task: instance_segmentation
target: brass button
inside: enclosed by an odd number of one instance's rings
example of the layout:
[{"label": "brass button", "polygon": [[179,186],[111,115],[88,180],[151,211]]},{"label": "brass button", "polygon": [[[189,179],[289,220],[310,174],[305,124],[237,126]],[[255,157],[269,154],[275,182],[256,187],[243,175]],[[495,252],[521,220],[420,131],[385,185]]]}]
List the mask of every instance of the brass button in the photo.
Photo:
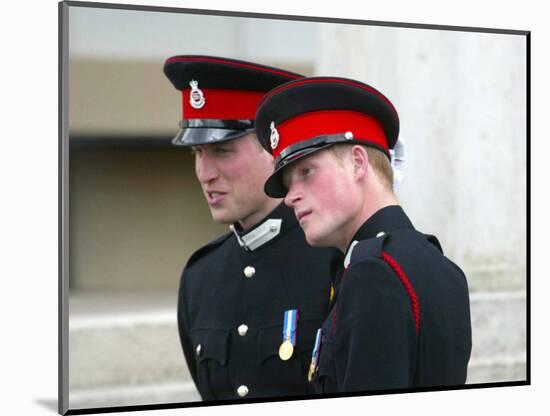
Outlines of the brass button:
[{"label": "brass button", "polygon": [[248,395],[249,391],[248,387],[244,385],[240,385],[237,390],[237,394],[241,397],[244,397]]},{"label": "brass button", "polygon": [[385,235],[385,232],[381,231],[383,232],[379,232],[376,236],[377,238],[381,237]]},{"label": "brass button", "polygon": [[202,345],[200,344],[198,344],[196,348],[196,352],[197,356],[200,356],[202,349]]},{"label": "brass button", "polygon": [[244,270],[244,275],[248,278],[250,278],[254,276],[255,272],[256,272],[254,267],[250,266],[246,266]]},{"label": "brass button", "polygon": [[248,326],[245,324],[241,324],[238,328],[238,333],[240,336],[244,336],[246,335],[248,330]]}]

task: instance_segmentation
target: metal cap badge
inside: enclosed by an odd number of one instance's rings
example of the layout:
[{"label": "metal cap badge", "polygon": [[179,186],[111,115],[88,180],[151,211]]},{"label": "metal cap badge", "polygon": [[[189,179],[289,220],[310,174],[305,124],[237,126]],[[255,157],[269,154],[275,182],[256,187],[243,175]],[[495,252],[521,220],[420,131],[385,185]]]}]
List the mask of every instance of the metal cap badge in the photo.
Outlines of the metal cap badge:
[{"label": "metal cap badge", "polygon": [[275,126],[274,121],[272,121],[270,125],[271,132],[270,137],[270,144],[272,149],[274,149],[278,146],[279,140],[279,134]]},{"label": "metal cap badge", "polygon": [[205,104],[205,98],[203,93],[198,87],[198,83],[196,80],[192,80],[189,84],[191,88],[190,96],[190,100],[189,101],[191,105],[193,108],[198,109],[202,108]]}]

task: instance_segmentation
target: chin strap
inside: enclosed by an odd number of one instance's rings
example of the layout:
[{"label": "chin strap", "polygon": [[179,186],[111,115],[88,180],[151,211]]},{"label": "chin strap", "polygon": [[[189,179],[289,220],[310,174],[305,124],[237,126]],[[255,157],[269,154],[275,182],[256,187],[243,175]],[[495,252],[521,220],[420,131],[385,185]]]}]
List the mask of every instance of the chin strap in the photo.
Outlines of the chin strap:
[{"label": "chin strap", "polygon": [[391,166],[393,171],[393,188],[394,192],[397,192],[402,181],[404,177],[404,172],[406,168],[407,164],[406,144],[403,138],[399,137],[394,147],[394,149],[390,149],[391,162]]}]

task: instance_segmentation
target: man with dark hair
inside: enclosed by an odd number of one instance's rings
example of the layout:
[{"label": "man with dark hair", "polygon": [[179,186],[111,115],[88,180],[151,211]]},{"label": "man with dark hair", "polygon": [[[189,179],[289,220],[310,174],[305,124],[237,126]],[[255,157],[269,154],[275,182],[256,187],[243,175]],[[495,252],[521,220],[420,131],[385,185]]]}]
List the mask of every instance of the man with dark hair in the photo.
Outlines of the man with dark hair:
[{"label": "man with dark hair", "polygon": [[319,77],[292,81],[269,92],[261,101],[256,116],[257,134],[264,148],[272,153],[276,164],[275,171],[265,183],[265,192],[272,197],[284,197],[286,204],[294,210],[308,242],[311,246],[335,247],[345,254],[342,273],[338,278],[335,297],[329,315],[317,333],[309,375],[319,392],[345,392],[457,385],[465,383],[471,348],[471,329],[467,281],[461,269],[445,257],[436,238],[417,231],[397,201],[392,188],[390,151],[396,145],[400,121],[392,103],[376,89],[357,81],[339,78]]},{"label": "man with dark hair", "polygon": [[308,245],[293,213],[281,200],[267,197],[263,191],[263,184],[273,171],[273,158],[259,143],[254,132],[254,117],[257,103],[265,93],[276,86],[302,76],[284,70],[226,58],[203,56],[175,56],[165,61],[164,72],[176,88],[181,91],[183,100],[183,118],[180,131],[172,143],[193,149],[195,156],[195,171],[214,221],[230,225],[231,231],[196,251],[188,261],[181,278],[178,306],[178,324],[181,343],[191,375],[203,400],[259,398],[308,394],[314,392],[306,379],[316,329],[327,315],[331,296],[331,278],[342,256],[336,249],[313,248]]}]

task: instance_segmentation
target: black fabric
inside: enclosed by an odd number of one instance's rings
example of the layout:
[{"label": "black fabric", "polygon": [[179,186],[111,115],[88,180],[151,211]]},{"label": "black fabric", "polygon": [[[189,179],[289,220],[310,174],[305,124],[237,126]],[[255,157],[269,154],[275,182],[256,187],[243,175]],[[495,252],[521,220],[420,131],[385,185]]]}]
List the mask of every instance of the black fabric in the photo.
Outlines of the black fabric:
[{"label": "black fabric", "polygon": [[386,233],[391,230],[392,231],[404,228],[413,228],[413,224],[403,210],[401,206],[397,205],[391,205],[381,209],[372,215],[356,232],[351,241],[359,241],[369,239],[375,237],[381,232]]},{"label": "black fabric", "polygon": [[[324,323],[318,374],[314,381],[317,392],[360,392],[419,387],[448,386],[464,384],[467,376],[467,367],[471,351],[471,327],[468,288],[465,276],[458,266],[442,255],[437,246],[414,228],[400,206],[391,206],[378,211],[359,230],[353,240],[361,241],[354,248],[350,264],[340,279],[332,309]],[[394,258],[403,270],[418,298],[420,315],[420,327],[417,335],[410,298],[397,274],[381,257],[382,251]],[[373,239],[383,241],[382,247],[377,243],[369,244]],[[375,236],[381,232],[386,233],[380,239]]]},{"label": "black fabric", "polygon": [[[292,211],[281,203],[267,218],[279,218],[283,220],[279,235],[253,251],[247,251],[240,247],[235,236],[231,233],[206,246],[191,257],[183,273],[179,291],[178,322],[180,337],[187,364],[203,400],[239,399],[237,392],[238,386],[245,385],[250,391],[246,398],[265,398],[313,393],[313,386],[306,379],[316,332],[328,314],[331,277],[344,259],[338,250],[313,248],[308,245]],[[277,354],[282,340],[284,311],[298,308],[299,317],[295,352],[289,361],[282,361]],[[248,266],[255,267],[255,275],[251,278],[244,277],[244,269]],[[240,336],[237,330],[242,323],[248,326],[247,335]],[[201,354],[196,353],[197,344],[201,344]]]},{"label": "black fabric", "polygon": [[276,68],[233,59],[207,56],[191,55],[179,55],[167,59],[164,68],[164,72],[177,90],[188,89],[190,80],[197,80],[201,89],[226,89],[250,91],[268,91],[276,86],[293,79],[301,78],[302,75]]}]

